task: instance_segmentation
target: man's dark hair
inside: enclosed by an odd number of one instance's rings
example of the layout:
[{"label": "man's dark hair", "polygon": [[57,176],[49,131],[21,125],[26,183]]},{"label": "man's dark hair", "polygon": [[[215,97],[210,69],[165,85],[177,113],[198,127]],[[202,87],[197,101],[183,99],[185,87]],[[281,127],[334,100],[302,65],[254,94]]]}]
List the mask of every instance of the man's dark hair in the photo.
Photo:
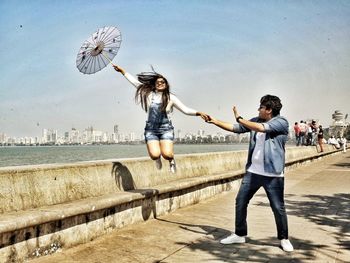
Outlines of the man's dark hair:
[{"label": "man's dark hair", "polygon": [[279,115],[282,107],[281,100],[276,96],[270,95],[266,95],[262,97],[260,101],[260,105],[265,106],[267,110],[272,109],[272,113],[273,117]]}]

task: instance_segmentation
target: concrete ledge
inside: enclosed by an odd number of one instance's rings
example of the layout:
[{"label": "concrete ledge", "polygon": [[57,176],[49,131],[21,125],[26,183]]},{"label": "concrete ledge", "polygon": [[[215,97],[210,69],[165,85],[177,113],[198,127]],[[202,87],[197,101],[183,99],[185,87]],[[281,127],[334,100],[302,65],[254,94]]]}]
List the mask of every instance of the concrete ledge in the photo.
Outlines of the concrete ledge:
[{"label": "concrete ledge", "polygon": [[[0,262],[18,261],[35,255],[55,252],[50,247],[54,244],[59,247],[68,247],[86,242],[108,232],[120,227],[171,212],[179,208],[195,203],[224,191],[239,187],[240,179],[243,175],[247,151],[182,155],[177,156],[178,171],[175,175],[169,173],[165,166],[162,171],[156,170],[153,162],[146,158],[109,160],[71,164],[0,168]],[[305,162],[339,152],[331,147],[326,146],[326,152],[320,154],[315,147],[293,147],[287,148],[286,161],[288,169]]]},{"label": "concrete ledge", "polygon": [[246,151],[232,153],[232,152],[205,154],[187,155],[177,156],[178,170],[176,175],[169,173],[168,168],[168,164],[164,163],[164,168],[160,171],[156,169],[154,163],[148,158],[110,160],[57,165],[40,165],[24,167],[20,167],[0,168],[0,213],[25,210],[62,203],[119,192],[137,189],[151,188],[157,185],[165,184],[172,181],[178,181],[182,179],[206,175],[223,173],[243,169],[245,164],[246,155]]},{"label": "concrete ledge", "polygon": [[105,209],[127,203],[159,195],[178,191],[191,188],[200,185],[209,184],[207,183],[228,179],[235,179],[235,174],[238,180],[244,172],[244,170],[237,171],[239,172],[205,176],[194,178],[187,178],[180,181],[173,181],[166,184],[155,186],[154,189],[145,189],[131,190],[127,192],[120,192],[111,194],[107,194],[102,196],[78,200],[67,203],[53,205],[39,208],[7,213],[0,215],[0,233],[15,231],[15,230],[38,225],[49,222],[60,220],[77,215],[86,214],[99,210]]}]

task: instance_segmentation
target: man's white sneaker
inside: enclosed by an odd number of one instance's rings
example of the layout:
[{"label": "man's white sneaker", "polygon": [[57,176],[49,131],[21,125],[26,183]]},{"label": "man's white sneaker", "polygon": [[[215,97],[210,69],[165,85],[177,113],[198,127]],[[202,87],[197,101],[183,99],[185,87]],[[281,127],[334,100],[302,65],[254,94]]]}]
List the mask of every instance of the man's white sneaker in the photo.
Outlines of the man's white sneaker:
[{"label": "man's white sneaker", "polygon": [[176,173],[176,166],[175,159],[173,159],[169,162],[170,168],[170,172],[172,173]]},{"label": "man's white sneaker", "polygon": [[155,160],[156,167],[159,171],[162,167],[161,157],[159,157],[159,158]]},{"label": "man's white sneaker", "polygon": [[281,241],[281,245],[282,249],[286,252],[292,252],[294,249],[291,243],[288,239],[282,239]]},{"label": "man's white sneaker", "polygon": [[221,244],[226,244],[241,243],[245,243],[245,239],[244,235],[243,237],[237,235],[233,233],[229,236],[225,238],[220,241]]}]

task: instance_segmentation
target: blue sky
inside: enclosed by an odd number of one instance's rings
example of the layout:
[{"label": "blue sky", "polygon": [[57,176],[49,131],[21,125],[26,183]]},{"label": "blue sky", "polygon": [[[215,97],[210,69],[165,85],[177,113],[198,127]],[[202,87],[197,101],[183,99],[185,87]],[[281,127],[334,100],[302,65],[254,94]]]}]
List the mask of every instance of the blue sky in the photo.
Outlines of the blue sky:
[{"label": "blue sky", "polygon": [[[233,120],[231,107],[236,104],[242,116],[248,118],[256,115],[260,97],[266,94],[275,94],[282,99],[283,106],[282,113],[291,123],[308,118],[319,119],[324,126],[331,124],[331,115],[336,109],[349,114],[350,82],[350,1],[190,1],[35,1],[12,1],[0,0],[0,59],[0,132],[13,136],[39,136],[42,128],[58,129],[60,134],[74,127],[81,130],[91,125],[98,130],[113,131],[113,124],[118,124],[121,131],[142,133],[146,116],[139,105],[134,104],[134,88],[110,66],[93,75],[85,75],[76,70],[75,59],[81,44],[98,28],[110,25],[118,27],[122,33],[123,40],[118,54],[113,61],[133,74],[149,70],[151,64],[170,81],[171,89],[186,105],[227,121]],[[209,132],[217,132],[217,128],[204,123],[200,119],[175,112],[173,118],[175,128],[185,132],[203,129]]]}]

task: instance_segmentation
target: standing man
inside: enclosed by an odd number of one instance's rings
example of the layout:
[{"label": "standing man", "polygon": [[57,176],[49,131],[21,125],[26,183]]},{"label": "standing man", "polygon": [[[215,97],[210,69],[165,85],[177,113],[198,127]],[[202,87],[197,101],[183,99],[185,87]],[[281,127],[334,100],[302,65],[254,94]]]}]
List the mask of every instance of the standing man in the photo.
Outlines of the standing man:
[{"label": "standing man", "polygon": [[325,151],[323,149],[323,130],[322,125],[319,125],[318,132],[317,137],[318,135],[318,141],[320,148],[320,152],[321,152]]},{"label": "standing man", "polygon": [[311,145],[314,146],[316,145],[317,129],[316,121],[314,120],[313,119],[310,125],[312,132]]},{"label": "standing man", "polygon": [[247,207],[250,200],[260,187],[263,187],[266,193],[273,211],[277,228],[277,236],[281,243],[282,249],[287,252],[293,251],[293,247],[288,238],[288,227],[287,218],[284,201],[284,179],[285,157],[285,144],[287,140],[288,132],[288,122],[284,117],[280,116],[280,111],[282,107],[281,101],[278,97],[271,95],[265,95],[260,99],[259,116],[248,120],[242,117],[235,106],[233,108],[234,115],[238,124],[227,123],[210,117],[207,122],[212,123],[225,130],[240,133],[250,132],[250,141],[246,169],[246,173],[242,180],[240,188],[236,198],[236,207],[235,232],[220,241],[222,244],[245,243],[245,237],[247,234]]},{"label": "standing man", "polygon": [[300,144],[300,128],[298,122],[295,122],[294,129],[296,142],[296,146],[299,146]]},{"label": "standing man", "polygon": [[306,139],[305,141],[305,136],[307,133],[307,127],[306,123],[302,120],[301,120],[299,125],[300,129],[300,137],[301,145],[305,145],[306,143],[305,144]]},{"label": "standing man", "polygon": [[346,153],[347,149],[347,141],[345,137],[343,136],[341,136],[340,140],[342,148],[343,148],[343,153]]}]

